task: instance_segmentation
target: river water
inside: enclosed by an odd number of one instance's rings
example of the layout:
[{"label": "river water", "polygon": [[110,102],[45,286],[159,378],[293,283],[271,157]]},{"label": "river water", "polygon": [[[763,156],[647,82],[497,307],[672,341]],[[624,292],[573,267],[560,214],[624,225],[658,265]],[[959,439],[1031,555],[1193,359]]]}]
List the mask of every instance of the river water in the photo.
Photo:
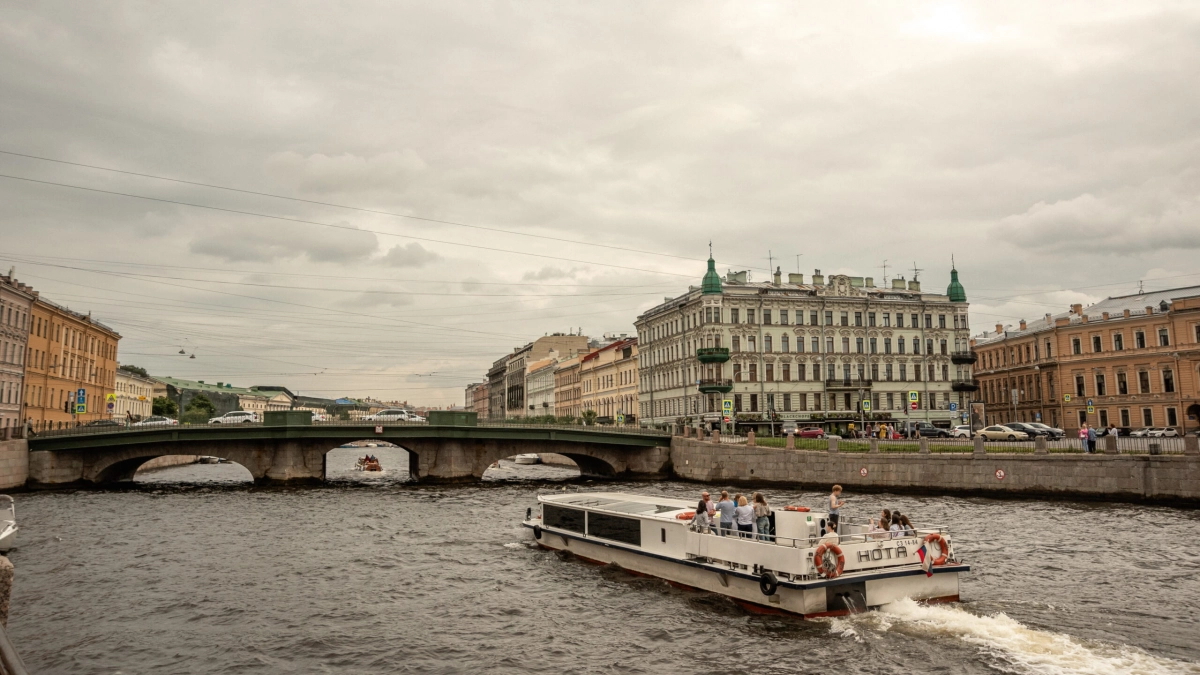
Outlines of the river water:
[{"label": "river water", "polygon": [[[485,485],[423,486],[403,483],[407,470],[401,450],[374,448],[386,470],[382,475],[352,472],[355,450],[337,450],[328,459],[331,483],[317,488],[254,488],[237,465],[198,465],[154,471],[123,490],[23,494],[17,498],[22,540],[10,556],[18,570],[8,630],[33,673],[695,673],[699,672],[774,673],[1200,673],[1200,556],[1194,543],[1200,524],[1198,511],[1114,504],[848,494],[846,513],[868,516],[883,507],[899,508],[918,524],[945,523],[957,534],[956,549],[975,569],[962,583],[961,605],[925,607],[906,601],[854,617],[809,621],[749,614],[720,596],[690,591],[536,549],[518,523],[538,492],[576,473],[566,468],[500,466]],[[603,485],[612,488],[693,498],[701,486],[671,482]],[[768,490],[772,503],[818,503],[823,494]],[[569,489],[594,489],[602,484],[572,482]]]}]

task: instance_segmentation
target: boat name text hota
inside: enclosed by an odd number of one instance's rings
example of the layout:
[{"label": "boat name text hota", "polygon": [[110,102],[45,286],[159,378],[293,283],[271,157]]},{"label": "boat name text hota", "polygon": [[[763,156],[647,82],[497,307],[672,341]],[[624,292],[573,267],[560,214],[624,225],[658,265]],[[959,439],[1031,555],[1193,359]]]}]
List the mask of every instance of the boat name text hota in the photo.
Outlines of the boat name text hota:
[{"label": "boat name text hota", "polygon": [[893,547],[882,547],[869,550],[860,550],[857,554],[859,562],[864,562],[870,560],[894,559],[904,558],[908,556],[908,545],[914,546],[918,546],[920,542],[915,540],[909,540],[899,541],[897,546]]}]

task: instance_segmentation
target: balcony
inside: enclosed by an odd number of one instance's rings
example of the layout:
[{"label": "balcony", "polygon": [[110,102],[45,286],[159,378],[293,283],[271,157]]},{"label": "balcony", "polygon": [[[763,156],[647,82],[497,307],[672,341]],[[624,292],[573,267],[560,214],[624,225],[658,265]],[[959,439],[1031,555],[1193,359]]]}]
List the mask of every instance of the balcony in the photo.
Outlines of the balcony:
[{"label": "balcony", "polygon": [[697,387],[701,393],[707,394],[718,393],[722,394],[730,392],[733,387],[733,382],[729,379],[701,379]]},{"label": "balcony", "polygon": [[702,363],[723,363],[728,361],[730,357],[730,353],[728,348],[718,347],[697,348],[697,358]]},{"label": "balcony", "polygon": [[970,379],[957,379],[952,380],[951,387],[953,391],[960,392],[972,392],[976,391],[980,388],[979,385],[978,380]]},{"label": "balcony", "polygon": [[872,385],[872,380],[866,379],[833,378],[835,379],[826,379],[825,383],[826,389],[869,389]]},{"label": "balcony", "polygon": [[952,363],[960,365],[975,364],[978,359],[978,355],[973,351],[968,351],[964,352],[951,352],[951,359]]}]

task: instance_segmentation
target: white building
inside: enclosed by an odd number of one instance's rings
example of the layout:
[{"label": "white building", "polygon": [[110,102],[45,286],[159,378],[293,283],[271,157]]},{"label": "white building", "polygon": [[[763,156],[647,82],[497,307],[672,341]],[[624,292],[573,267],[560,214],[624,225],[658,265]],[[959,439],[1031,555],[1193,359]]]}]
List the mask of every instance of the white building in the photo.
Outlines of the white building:
[{"label": "white building", "polygon": [[557,352],[552,350],[548,357],[529,364],[526,382],[526,387],[528,406],[527,416],[534,416],[555,415],[555,376],[556,366],[559,361]]},{"label": "white building", "polygon": [[[876,287],[871,278],[834,275],[827,279],[818,271],[807,285],[801,274],[790,274],[785,284],[778,269],[770,282],[748,282],[746,272],[731,273],[722,281],[711,258],[702,284],[643,313],[636,321],[640,346],[639,406],[642,423],[652,425],[719,420],[726,399],[740,425],[751,427],[789,420],[845,432],[851,423],[927,421],[948,427],[971,398],[958,390],[958,365],[952,365],[952,354],[970,351],[966,297],[954,271],[947,294],[921,292],[920,282],[895,279],[888,287]],[[870,412],[863,411],[860,401],[869,401]]]},{"label": "white building", "polygon": [[114,394],[116,398],[113,419],[125,419],[127,412],[131,413],[135,419],[143,419],[151,415],[156,381],[152,379],[118,368],[115,373]]}]

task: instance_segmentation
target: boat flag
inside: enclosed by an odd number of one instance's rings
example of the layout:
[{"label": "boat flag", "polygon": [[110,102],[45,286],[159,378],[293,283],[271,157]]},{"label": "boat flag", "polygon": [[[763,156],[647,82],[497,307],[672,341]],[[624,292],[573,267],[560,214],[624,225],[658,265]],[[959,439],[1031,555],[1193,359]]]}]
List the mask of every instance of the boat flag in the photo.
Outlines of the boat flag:
[{"label": "boat flag", "polygon": [[918,550],[917,553],[920,559],[922,568],[926,573],[927,577],[932,577],[932,558],[926,549],[926,545],[923,544]]}]

